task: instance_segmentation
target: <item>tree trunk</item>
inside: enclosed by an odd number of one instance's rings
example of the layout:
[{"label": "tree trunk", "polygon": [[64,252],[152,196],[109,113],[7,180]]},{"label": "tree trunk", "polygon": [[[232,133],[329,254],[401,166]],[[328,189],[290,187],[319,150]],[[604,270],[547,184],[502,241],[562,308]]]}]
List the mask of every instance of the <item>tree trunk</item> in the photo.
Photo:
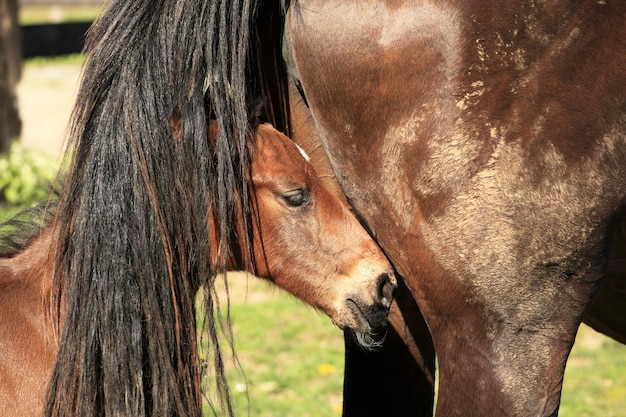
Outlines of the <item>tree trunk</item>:
[{"label": "tree trunk", "polygon": [[21,45],[21,39],[18,21],[18,0],[0,0],[0,152],[8,152],[10,141],[20,135],[21,123],[18,110],[16,88],[20,77],[22,56]]}]

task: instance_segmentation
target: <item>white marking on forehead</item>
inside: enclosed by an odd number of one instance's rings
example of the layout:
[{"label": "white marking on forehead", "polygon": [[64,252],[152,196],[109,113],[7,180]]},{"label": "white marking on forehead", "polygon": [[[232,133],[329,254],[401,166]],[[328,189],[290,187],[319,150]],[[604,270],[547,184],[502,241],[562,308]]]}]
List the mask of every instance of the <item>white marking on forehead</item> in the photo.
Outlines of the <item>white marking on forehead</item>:
[{"label": "white marking on forehead", "polygon": [[296,146],[300,153],[302,155],[306,162],[310,163],[310,158],[306,152],[305,152],[303,148],[301,148],[297,143]]}]

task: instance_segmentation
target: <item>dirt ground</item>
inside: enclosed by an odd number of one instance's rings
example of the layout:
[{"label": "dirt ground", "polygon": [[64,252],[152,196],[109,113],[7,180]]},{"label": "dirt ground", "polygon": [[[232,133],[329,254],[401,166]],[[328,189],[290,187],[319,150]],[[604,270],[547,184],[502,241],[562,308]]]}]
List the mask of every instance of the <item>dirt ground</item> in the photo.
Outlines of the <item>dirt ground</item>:
[{"label": "dirt ground", "polygon": [[31,149],[37,149],[57,157],[61,156],[65,138],[66,129],[75,98],[80,72],[79,64],[61,63],[53,63],[51,64],[35,64],[27,65],[23,68],[22,77],[18,87],[18,101],[20,113],[22,120],[22,131],[21,140],[24,147]]}]

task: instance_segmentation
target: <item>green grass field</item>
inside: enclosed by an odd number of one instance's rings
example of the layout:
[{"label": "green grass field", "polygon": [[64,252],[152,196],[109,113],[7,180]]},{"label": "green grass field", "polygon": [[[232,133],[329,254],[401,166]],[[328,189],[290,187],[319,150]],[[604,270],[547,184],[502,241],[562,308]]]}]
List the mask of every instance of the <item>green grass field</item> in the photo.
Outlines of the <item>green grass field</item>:
[{"label": "green grass field", "polygon": [[341,416],[343,368],[343,336],[341,331],[332,325],[329,319],[301,302],[261,280],[241,273],[228,274],[230,291],[232,327],[240,370],[230,361],[229,374],[237,415],[247,415],[249,406],[250,416]]},{"label": "green grass field", "polygon": [[583,325],[580,330],[566,369],[560,417],[621,417],[626,416],[626,347],[602,335]]}]

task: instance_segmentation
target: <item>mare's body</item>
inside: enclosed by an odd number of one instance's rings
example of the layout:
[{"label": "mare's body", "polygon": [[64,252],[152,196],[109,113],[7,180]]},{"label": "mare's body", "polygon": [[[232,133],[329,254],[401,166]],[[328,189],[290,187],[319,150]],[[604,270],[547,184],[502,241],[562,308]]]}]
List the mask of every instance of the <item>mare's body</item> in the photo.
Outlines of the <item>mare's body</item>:
[{"label": "mare's body", "polygon": [[[395,284],[390,265],[345,205],[325,189],[309,163],[291,140],[268,125],[260,125],[253,143],[251,179],[252,193],[252,212],[254,261],[236,257],[237,247],[229,251],[229,269],[244,268],[263,277],[269,278],[278,285],[329,315],[338,326],[366,333],[385,322]],[[0,360],[0,416],[34,416],[42,414],[46,390],[52,371],[57,350],[57,335],[51,315],[50,295],[53,282],[54,254],[58,245],[59,224],[54,222],[0,258],[0,345],[2,349]]]},{"label": "mare's body", "polygon": [[[471,1],[336,1],[302,0],[292,3],[287,15],[283,49],[289,74],[293,136],[311,151],[315,164],[329,166],[352,205],[371,230],[402,277],[426,320],[432,343],[416,307],[409,302],[399,308],[409,315],[406,328],[400,317],[392,314],[394,325],[410,347],[392,341],[390,351],[366,356],[348,346],[345,415],[431,415],[435,344],[440,368],[438,416],[474,416],[497,415],[551,416],[558,412],[563,372],[578,327],[606,275],[626,198],[626,3],[618,1],[499,2]],[[613,263],[611,279],[586,317],[592,326],[626,343],[626,306],[623,261]]]}]

